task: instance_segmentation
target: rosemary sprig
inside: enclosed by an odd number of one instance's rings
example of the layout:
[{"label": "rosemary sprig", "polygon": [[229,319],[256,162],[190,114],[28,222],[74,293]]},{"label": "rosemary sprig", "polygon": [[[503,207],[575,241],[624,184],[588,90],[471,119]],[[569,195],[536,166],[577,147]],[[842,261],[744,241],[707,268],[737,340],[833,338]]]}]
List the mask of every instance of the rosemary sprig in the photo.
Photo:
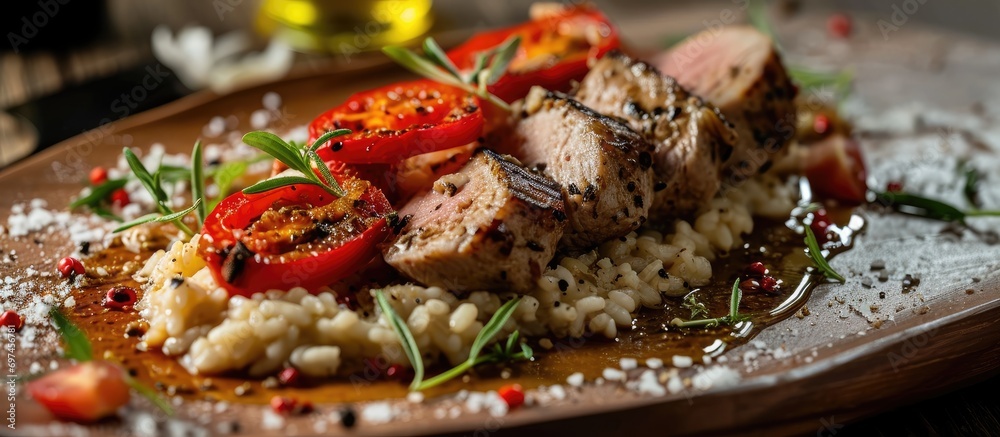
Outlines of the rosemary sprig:
[{"label": "rosemary sprig", "polygon": [[807,253],[821,273],[826,277],[837,281],[843,283],[845,282],[845,278],[834,270],[829,264],[823,255],[817,239],[809,226],[804,226],[805,234],[805,243],[807,247]]},{"label": "rosemary sprig", "polygon": [[691,312],[690,319],[694,320],[708,315],[707,307],[701,302],[697,301],[695,292],[692,292],[685,296],[682,305],[683,308],[687,309]]},{"label": "rosemary sprig", "polygon": [[85,334],[60,311],[53,306],[48,312],[55,328],[60,335],[65,345],[64,356],[67,358],[79,361],[89,361],[93,359],[92,347]]},{"label": "rosemary sprig", "polygon": [[[189,237],[194,236],[194,231],[184,224],[182,220],[185,214],[178,215],[169,205],[170,200],[162,186],[162,177],[159,170],[151,174],[131,150],[123,147],[123,153],[133,173],[151,195],[158,211],[156,215],[166,218],[158,221],[170,222]],[[119,232],[143,223],[155,221],[147,216],[121,226],[114,231]],[[194,209],[184,210],[190,212]]]},{"label": "rosemary sprig", "polygon": [[670,323],[671,326],[682,328],[704,327],[708,328],[715,327],[722,325],[734,325],[742,321],[749,320],[750,316],[739,313],[739,307],[742,297],[742,292],[739,286],[740,282],[738,278],[734,283],[732,289],[730,303],[730,310],[728,315],[722,317],[691,320],[685,320],[678,318],[673,319]]},{"label": "rosemary sprig", "polygon": [[[243,138],[243,142],[262,151],[288,166],[293,174],[264,180],[244,189],[242,193],[249,194],[259,193],[294,184],[310,184],[319,186],[334,196],[341,197],[346,194],[317,153],[317,149],[334,137],[351,133],[349,129],[339,129],[325,133],[320,137],[308,148],[301,146],[290,144],[274,134],[262,131],[248,132]],[[315,163],[316,171],[312,170]]]},{"label": "rosemary sprig", "polygon": [[489,353],[479,356],[483,350],[501,330],[512,315],[521,299],[515,298],[502,305],[480,331],[471,346],[468,359],[449,370],[426,380],[423,379],[424,371],[422,356],[405,321],[392,309],[382,290],[374,291],[377,304],[401,340],[401,344],[407,357],[414,369],[415,376],[410,386],[410,391],[421,391],[438,385],[461,375],[470,369],[481,364],[505,362],[520,360],[530,360],[533,356],[533,350],[526,344],[520,343],[518,330],[511,334],[502,347],[498,342]]},{"label": "rosemary sprig", "polygon": [[502,305],[481,330],[474,340],[467,360],[448,370],[417,385],[415,390],[420,391],[439,385],[463,374],[470,369],[484,363],[520,360],[529,360],[533,355],[531,348],[524,344],[521,345],[521,352],[511,353],[519,335],[516,330],[508,339],[505,348],[499,349],[494,349],[493,353],[480,357],[480,353],[491,340],[498,334],[517,308],[521,298],[515,298]]},{"label": "rosemary sprig", "polygon": [[[48,311],[56,330],[65,344],[65,357],[81,362],[93,360],[92,345],[83,332],[57,308],[53,307]],[[126,383],[137,392],[163,411],[168,415],[173,415],[174,411],[170,404],[163,399],[157,392],[141,383],[123,371],[123,375]]]},{"label": "rosemary sprig", "polygon": [[433,38],[427,38],[423,43],[424,52],[422,56],[406,48],[398,46],[385,46],[381,51],[405,68],[417,74],[438,82],[460,88],[487,100],[496,106],[506,111],[510,110],[509,104],[486,90],[487,86],[494,84],[503,76],[516,53],[521,40],[520,36],[513,35],[496,47],[480,52],[477,56],[475,65],[472,70],[464,73],[459,70],[440,47]]},{"label": "rosemary sprig", "polygon": [[967,202],[974,207],[980,207],[980,202],[978,198],[978,189],[981,176],[978,170],[964,161],[960,166],[964,181],[963,186],[963,194]]},{"label": "rosemary sprig", "polygon": [[876,202],[899,212],[930,219],[964,224],[967,217],[988,216],[1000,216],[1000,210],[992,210],[972,209],[964,211],[953,205],[937,200],[913,194],[897,192],[876,192]]},{"label": "rosemary sprig", "polygon": [[125,177],[121,179],[110,179],[97,186],[93,187],[87,195],[78,198],[69,204],[69,209],[74,209],[82,206],[86,206],[93,211],[95,208],[100,207],[102,202],[114,191],[124,187],[128,181]]},{"label": "rosemary sprig", "polygon": [[814,70],[798,66],[789,66],[787,71],[792,80],[798,84],[803,90],[816,90],[828,87],[832,87],[836,96],[845,96],[849,93],[854,74],[852,70],[846,69],[835,72],[827,72]]},{"label": "rosemary sprig", "polygon": [[207,214],[207,208],[205,202],[205,178],[203,166],[203,162],[201,141],[197,140],[194,145],[191,156],[191,174],[190,178],[192,197],[198,222],[203,224]]},{"label": "rosemary sprig", "polygon": [[401,345],[410,363],[414,370],[414,378],[410,386],[411,391],[415,390],[423,380],[424,372],[424,368],[422,356],[416,343],[406,323],[393,309],[386,299],[385,294],[383,290],[376,290],[375,293],[376,302],[383,313],[387,318],[396,334],[400,339]]}]

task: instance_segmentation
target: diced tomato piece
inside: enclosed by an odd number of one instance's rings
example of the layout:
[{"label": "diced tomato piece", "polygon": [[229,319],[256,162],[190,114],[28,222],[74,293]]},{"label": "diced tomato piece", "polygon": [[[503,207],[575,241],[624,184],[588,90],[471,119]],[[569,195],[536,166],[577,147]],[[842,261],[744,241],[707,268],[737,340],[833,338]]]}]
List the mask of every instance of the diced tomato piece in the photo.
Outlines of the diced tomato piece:
[{"label": "diced tomato piece", "polygon": [[860,204],[864,202],[867,190],[866,179],[866,170],[858,141],[839,134],[835,134],[808,147],[808,154],[805,160],[805,173],[812,187],[813,194],[819,198],[834,199],[850,205]]},{"label": "diced tomato piece", "polygon": [[27,389],[31,396],[57,417],[63,420],[87,423],[112,415],[129,401],[130,396],[129,387],[125,380],[125,374],[120,367],[105,361],[88,361],[54,371],[28,383]]}]

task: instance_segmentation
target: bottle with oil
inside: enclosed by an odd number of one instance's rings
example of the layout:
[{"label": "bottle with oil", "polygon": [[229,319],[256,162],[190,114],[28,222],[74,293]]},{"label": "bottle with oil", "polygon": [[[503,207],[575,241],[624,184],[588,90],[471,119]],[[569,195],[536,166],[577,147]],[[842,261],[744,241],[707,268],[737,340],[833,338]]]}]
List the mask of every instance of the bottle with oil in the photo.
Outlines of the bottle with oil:
[{"label": "bottle with oil", "polygon": [[431,0],[263,0],[256,22],[257,30],[264,34],[276,36],[301,51],[349,54],[378,50],[384,45],[405,43],[421,36],[428,31],[433,21],[431,10]]}]

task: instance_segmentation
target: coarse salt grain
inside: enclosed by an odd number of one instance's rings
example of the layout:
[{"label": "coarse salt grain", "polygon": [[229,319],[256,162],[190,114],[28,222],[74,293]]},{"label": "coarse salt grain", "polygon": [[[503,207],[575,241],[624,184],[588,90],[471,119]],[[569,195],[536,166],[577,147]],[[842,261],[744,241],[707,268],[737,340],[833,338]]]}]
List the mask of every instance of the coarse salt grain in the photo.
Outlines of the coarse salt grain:
[{"label": "coarse salt grain", "polygon": [[566,392],[564,388],[560,385],[555,385],[550,387],[549,391],[550,397],[551,395],[554,399],[561,400],[566,397]]},{"label": "coarse salt grain", "polygon": [[581,372],[576,372],[567,377],[566,382],[570,385],[574,387],[581,387],[584,381],[584,376]]},{"label": "coarse salt grain", "polygon": [[387,402],[376,402],[365,406],[361,412],[361,417],[366,421],[375,424],[388,423],[392,418],[392,410],[391,405]]},{"label": "coarse salt grain", "polygon": [[662,396],[666,394],[666,389],[658,383],[656,373],[652,370],[645,370],[640,376],[637,388],[637,392],[657,396]]},{"label": "coarse salt grain", "polygon": [[672,376],[668,381],[667,386],[667,390],[672,394],[676,394],[682,391],[684,387],[682,380],[677,376]]},{"label": "coarse salt grain", "polygon": [[262,416],[262,428],[268,430],[277,430],[283,428],[285,425],[285,419],[280,415],[274,412],[269,409],[264,409]]},{"label": "coarse salt grain", "polygon": [[637,368],[638,364],[636,358],[620,358],[620,368],[623,370],[631,370]]},{"label": "coarse salt grain", "polygon": [[693,377],[692,382],[693,387],[699,390],[706,390],[712,388],[724,388],[736,385],[741,379],[739,372],[726,366],[712,366],[704,369]]},{"label": "coarse salt grain", "polygon": [[622,381],[626,379],[626,374],[622,371],[617,369],[609,368],[605,368],[602,373],[603,378],[609,381]]},{"label": "coarse salt grain", "polygon": [[676,355],[672,357],[672,363],[674,367],[683,368],[687,368],[693,366],[693,360],[691,357],[685,356]]},{"label": "coarse salt grain", "polygon": [[646,366],[651,369],[659,369],[663,367],[663,360],[658,358],[650,358],[645,361]]}]

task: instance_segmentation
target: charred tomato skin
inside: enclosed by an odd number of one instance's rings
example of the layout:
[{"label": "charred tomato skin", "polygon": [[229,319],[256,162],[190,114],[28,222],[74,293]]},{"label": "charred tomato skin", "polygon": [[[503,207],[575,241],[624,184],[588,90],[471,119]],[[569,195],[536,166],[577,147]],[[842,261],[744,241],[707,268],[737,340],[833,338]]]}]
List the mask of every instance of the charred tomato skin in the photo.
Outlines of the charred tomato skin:
[{"label": "charred tomato skin", "polygon": [[[199,250],[216,282],[232,295],[250,296],[256,293],[274,289],[286,290],[296,287],[302,287],[312,292],[353,274],[367,264],[378,252],[378,245],[390,234],[385,217],[393,211],[381,191],[370,185],[359,198],[380,217],[367,229],[329,250],[297,257],[276,255],[259,256],[247,250],[238,236],[275,205],[298,205],[317,207],[329,204],[337,199],[316,185],[293,185],[249,196],[238,192],[226,198],[207,216],[203,227]],[[231,254],[242,249],[246,251],[235,266]]]},{"label": "charred tomato skin", "polygon": [[473,142],[482,135],[484,119],[479,98],[461,89],[427,80],[418,80],[389,85],[352,95],[343,103],[318,116],[309,126],[309,141],[313,142],[327,132],[343,128],[352,130],[350,134],[335,137],[316,151],[325,160],[333,160],[350,164],[392,164],[409,157],[465,145]]}]

